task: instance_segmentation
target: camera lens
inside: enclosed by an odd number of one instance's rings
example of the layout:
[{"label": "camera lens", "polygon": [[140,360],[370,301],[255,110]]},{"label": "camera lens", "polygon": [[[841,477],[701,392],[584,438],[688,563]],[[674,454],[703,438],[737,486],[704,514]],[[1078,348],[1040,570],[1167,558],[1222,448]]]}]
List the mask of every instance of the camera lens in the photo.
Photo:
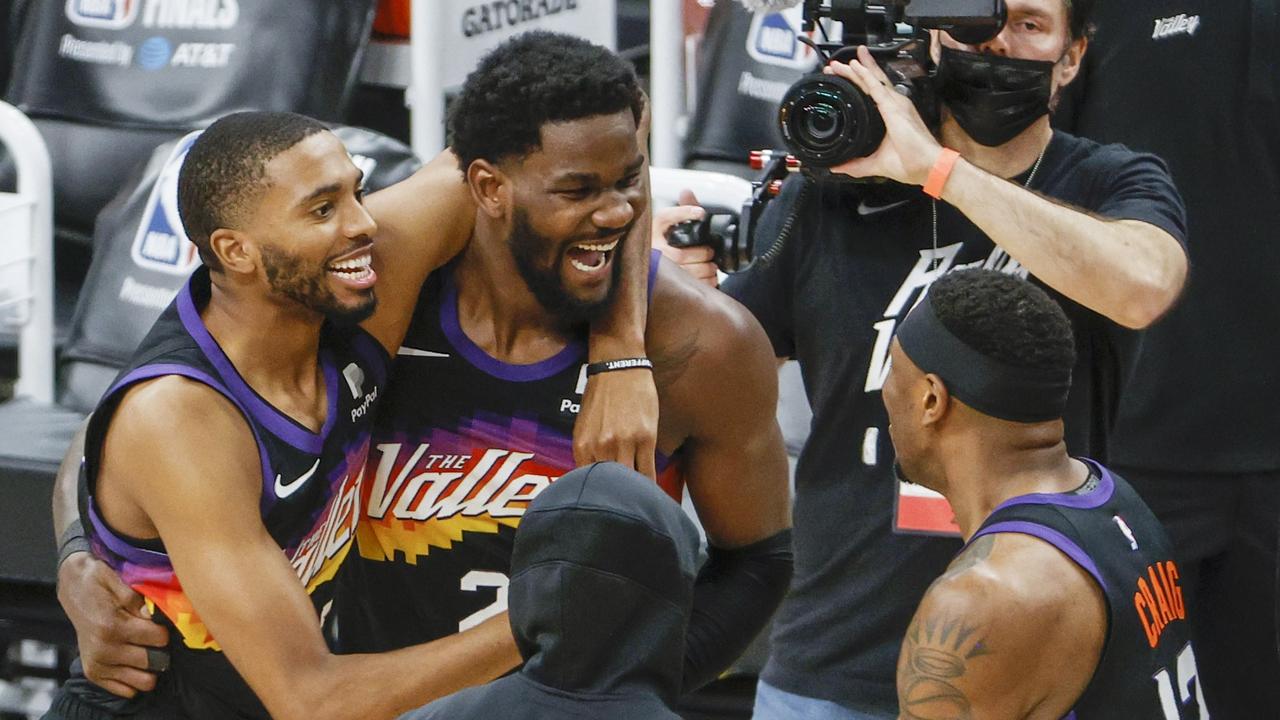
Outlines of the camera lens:
[{"label": "camera lens", "polygon": [[802,79],[791,87],[783,99],[779,114],[780,127],[789,150],[804,164],[813,167],[829,167],[872,154],[884,138],[883,122],[873,102],[853,84],[843,78],[816,73]]},{"label": "camera lens", "polygon": [[814,104],[797,110],[799,116],[798,121],[804,132],[812,139],[824,143],[838,137],[843,127],[842,117],[838,108],[825,104]]}]

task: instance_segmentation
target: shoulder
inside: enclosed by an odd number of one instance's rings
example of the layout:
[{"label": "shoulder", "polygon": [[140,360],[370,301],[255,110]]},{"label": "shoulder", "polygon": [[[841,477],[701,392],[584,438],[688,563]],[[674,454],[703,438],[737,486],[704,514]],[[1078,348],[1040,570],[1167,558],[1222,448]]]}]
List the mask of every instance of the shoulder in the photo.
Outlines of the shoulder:
[{"label": "shoulder", "polygon": [[106,440],[111,441],[116,439],[147,444],[158,453],[164,448],[176,449],[184,446],[212,448],[238,435],[251,437],[246,419],[235,404],[220,390],[204,382],[180,375],[167,375],[139,382],[121,391],[121,397],[108,425]]},{"label": "shoulder", "polygon": [[1161,177],[1169,178],[1169,171],[1163,160],[1154,154],[1138,151],[1119,143],[1102,144],[1093,140],[1061,131],[1055,131],[1053,141],[1057,146],[1055,153],[1059,167],[1073,170],[1099,180],[1113,180],[1125,171],[1139,170]]},{"label": "shoulder", "polygon": [[1097,585],[1052,547],[1030,536],[999,534],[980,538],[967,547],[925,594],[904,640],[898,671],[899,702],[924,714],[939,708],[938,702],[971,708],[978,714],[1024,717],[1034,708],[1049,706],[1066,713],[1087,684],[1100,656],[1106,630],[1105,604]]},{"label": "shoulder", "polygon": [[681,357],[687,360],[696,355],[707,363],[749,362],[760,354],[770,367],[774,362],[770,344],[759,323],[745,307],[723,292],[699,283],[673,263],[662,257],[653,290],[646,337],[648,346],[662,358],[663,351],[684,347],[686,352],[677,353],[673,361]]}]

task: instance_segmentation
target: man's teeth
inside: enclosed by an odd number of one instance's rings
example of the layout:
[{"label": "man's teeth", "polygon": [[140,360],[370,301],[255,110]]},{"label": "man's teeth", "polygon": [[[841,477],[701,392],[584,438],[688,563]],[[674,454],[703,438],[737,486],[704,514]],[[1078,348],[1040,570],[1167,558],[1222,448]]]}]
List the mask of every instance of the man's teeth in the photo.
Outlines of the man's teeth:
[{"label": "man's teeth", "polygon": [[361,277],[367,274],[370,268],[372,256],[368,253],[357,257],[332,264],[327,268],[331,271],[346,274],[356,274]]},{"label": "man's teeth", "polygon": [[590,251],[601,252],[608,252],[613,250],[620,240],[615,240],[610,243],[604,244],[579,244],[574,247],[576,248]]},{"label": "man's teeth", "polygon": [[606,259],[605,255],[601,254],[599,257],[599,262],[593,266],[587,265],[575,259],[570,258],[571,265],[582,272],[592,272],[604,266]]}]

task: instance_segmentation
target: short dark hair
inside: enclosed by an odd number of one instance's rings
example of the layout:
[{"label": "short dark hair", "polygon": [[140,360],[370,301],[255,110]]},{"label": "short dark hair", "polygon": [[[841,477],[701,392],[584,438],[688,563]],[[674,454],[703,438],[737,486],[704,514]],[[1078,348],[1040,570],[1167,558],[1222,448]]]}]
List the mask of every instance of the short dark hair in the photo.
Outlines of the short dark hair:
[{"label": "short dark hair", "polygon": [[1094,27],[1092,17],[1095,0],[1063,0],[1066,7],[1071,42],[1084,37],[1092,38]]},{"label": "short dark hair", "polygon": [[487,54],[466,80],[461,92],[451,107],[449,119],[450,142],[464,173],[474,160],[482,158],[495,163],[510,157],[522,157],[540,148],[542,127],[545,123],[575,120],[630,110],[638,124],[643,110],[643,95],[632,66],[610,50],[574,36],[544,31],[529,31],[506,41]]},{"label": "short dark hair", "polygon": [[186,155],[178,180],[178,209],[187,236],[196,246],[203,262],[213,270],[220,270],[221,266],[210,247],[210,235],[218,229],[234,227],[251,204],[251,200],[264,188],[265,167],[273,158],[310,136],[329,128],[315,119],[292,113],[255,111],[235,113],[220,118],[199,135]]},{"label": "short dark hair", "polygon": [[983,355],[1010,366],[1069,373],[1075,362],[1075,347],[1071,325],[1062,308],[1041,289],[1030,282],[1009,274],[992,270],[972,269],[952,272],[935,281],[928,290],[929,299],[940,322],[957,338]]}]

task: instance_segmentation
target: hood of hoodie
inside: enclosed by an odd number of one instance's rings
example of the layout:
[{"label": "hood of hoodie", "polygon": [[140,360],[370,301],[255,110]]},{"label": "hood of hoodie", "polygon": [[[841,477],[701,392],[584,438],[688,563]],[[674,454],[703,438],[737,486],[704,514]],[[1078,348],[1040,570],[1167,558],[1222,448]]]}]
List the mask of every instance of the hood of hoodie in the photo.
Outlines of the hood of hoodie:
[{"label": "hood of hoodie", "polygon": [[525,512],[514,542],[509,589],[510,622],[525,664],[521,672],[534,681],[559,690],[577,693],[650,692],[671,703],[678,694],[682,679],[685,638],[698,562],[698,533],[684,511],[649,480],[618,464],[600,463],[568,473],[538,495]]}]

